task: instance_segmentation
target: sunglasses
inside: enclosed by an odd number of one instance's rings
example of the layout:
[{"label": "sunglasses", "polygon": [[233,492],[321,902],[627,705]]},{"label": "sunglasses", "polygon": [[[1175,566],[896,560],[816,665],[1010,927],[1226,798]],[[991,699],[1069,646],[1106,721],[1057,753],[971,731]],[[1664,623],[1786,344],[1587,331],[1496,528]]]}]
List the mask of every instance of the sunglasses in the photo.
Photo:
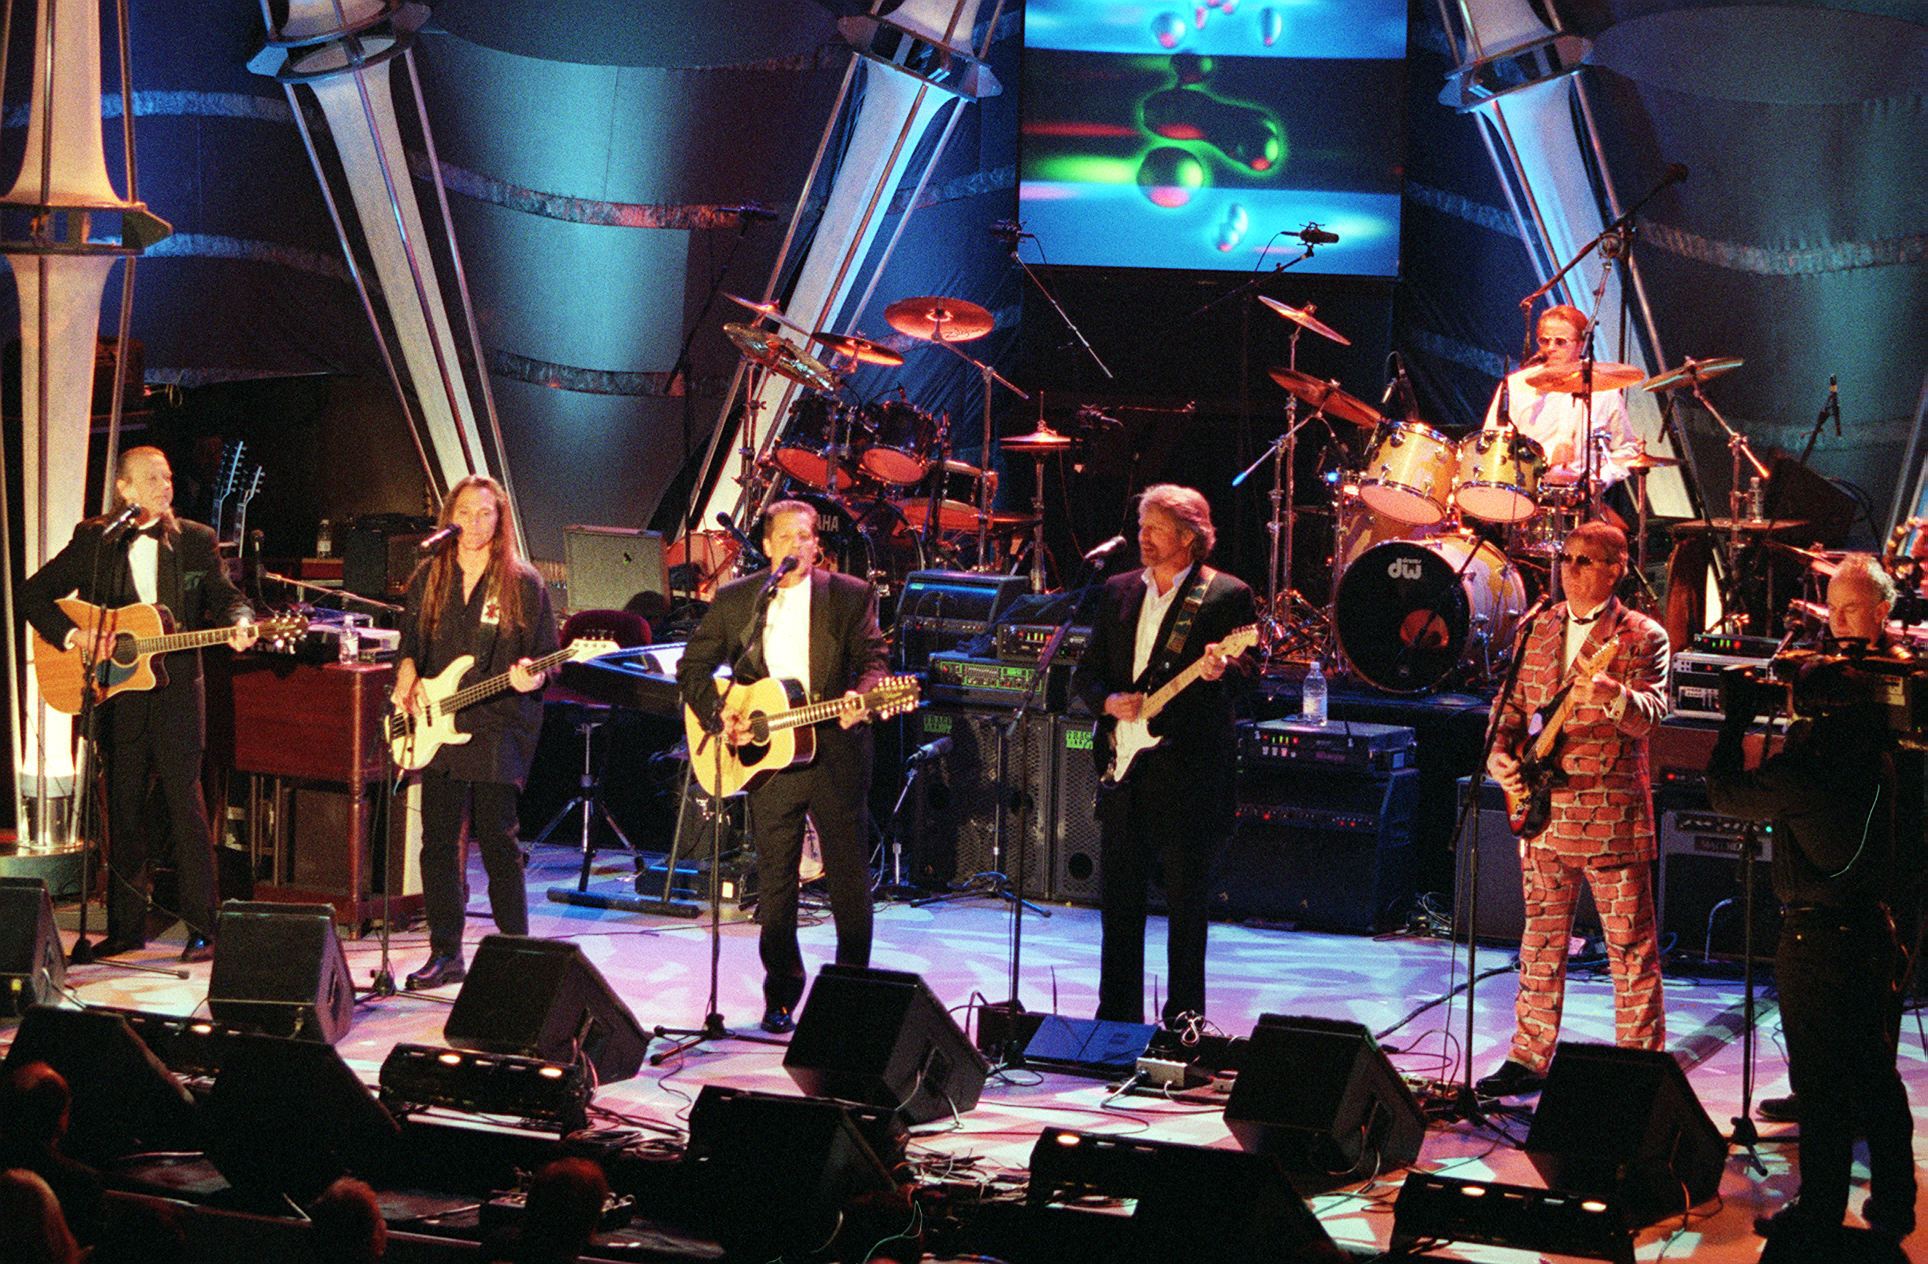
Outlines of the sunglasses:
[{"label": "sunglasses", "polygon": [[1578,555],[1562,552],[1557,555],[1557,561],[1562,564],[1583,571],[1591,566],[1598,565],[1604,567],[1614,565],[1611,560],[1603,558],[1596,558],[1584,555]]}]

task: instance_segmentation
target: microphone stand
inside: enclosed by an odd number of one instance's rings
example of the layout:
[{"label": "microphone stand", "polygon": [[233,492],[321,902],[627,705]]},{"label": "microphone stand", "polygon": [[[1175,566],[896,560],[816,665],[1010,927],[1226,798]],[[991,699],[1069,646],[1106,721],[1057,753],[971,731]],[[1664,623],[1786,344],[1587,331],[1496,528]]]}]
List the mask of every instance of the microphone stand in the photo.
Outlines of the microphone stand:
[{"label": "microphone stand", "polygon": [[977,555],[974,569],[985,573],[992,569],[989,554],[989,531],[991,515],[992,486],[990,477],[994,452],[994,433],[992,413],[993,384],[1002,385],[1021,400],[1029,402],[1030,396],[995,370],[989,363],[971,357],[943,338],[941,325],[932,341],[979,371],[981,380],[983,404],[981,457],[984,476],[979,483],[977,523]]},{"label": "microphone stand", "polygon": [[1020,257],[1019,247],[1022,240],[1026,238],[1036,239],[1034,234],[1015,232],[1006,238],[1010,257],[1043,295],[1083,349],[1108,379],[1115,380],[1115,376],[1095,350],[1049,288],[1030,265]]}]

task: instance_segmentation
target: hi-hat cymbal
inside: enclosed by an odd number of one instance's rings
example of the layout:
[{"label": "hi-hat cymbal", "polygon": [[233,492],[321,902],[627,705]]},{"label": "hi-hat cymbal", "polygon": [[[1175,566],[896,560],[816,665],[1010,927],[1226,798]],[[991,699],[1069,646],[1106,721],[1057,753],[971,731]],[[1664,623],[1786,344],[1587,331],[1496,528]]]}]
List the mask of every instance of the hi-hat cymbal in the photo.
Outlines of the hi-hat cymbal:
[{"label": "hi-hat cymbal", "polygon": [[727,292],[722,292],[722,297],[741,306],[763,318],[771,319],[781,325],[802,333],[808,333],[806,327],[791,319],[781,312],[779,304],[772,302],[758,302]]},{"label": "hi-hat cymbal", "polygon": [[1010,451],[1035,453],[1041,455],[1070,448],[1073,441],[1071,437],[1055,431],[1042,423],[1037,430],[1023,435],[1009,437],[999,440],[999,447]]},{"label": "hi-hat cymbal", "polygon": [[1679,367],[1661,372],[1639,383],[1642,389],[1652,392],[1688,387],[1715,378],[1742,366],[1746,362],[1740,357],[1718,357],[1699,360],[1687,358]]},{"label": "hi-hat cymbal", "polygon": [[1378,425],[1385,419],[1376,409],[1342,390],[1336,382],[1319,379],[1303,372],[1280,366],[1268,370],[1269,376],[1281,387],[1317,412],[1324,412],[1327,416],[1368,428]]},{"label": "hi-hat cymbal", "polygon": [[904,365],[905,359],[901,353],[883,344],[855,335],[844,335],[820,332],[812,336],[813,340],[831,351],[864,363],[894,367]]},{"label": "hi-hat cymbal", "polygon": [[1682,464],[1680,458],[1672,456],[1656,455],[1643,452],[1639,455],[1621,463],[1627,470],[1634,472],[1644,472],[1659,468],[1672,467]]},{"label": "hi-hat cymbal", "polygon": [[897,301],[886,308],[885,319],[894,330],[925,341],[960,342],[975,340],[993,331],[995,323],[988,309],[967,300],[938,296],[920,296]]},{"label": "hi-hat cymbal", "polygon": [[839,381],[828,367],[782,338],[775,332],[732,321],[723,326],[724,331],[745,357],[767,369],[794,382],[822,391],[835,391]]},{"label": "hi-hat cymbal", "polygon": [[1303,308],[1295,308],[1278,300],[1261,295],[1259,301],[1272,309],[1282,317],[1342,345],[1351,345],[1350,339],[1313,317],[1314,305],[1308,304]]},{"label": "hi-hat cymbal", "polygon": [[[1527,376],[1526,384],[1546,393],[1584,393],[1588,391],[1582,366],[1577,364],[1569,367],[1554,368],[1550,366],[1537,369]],[[1592,367],[1591,393],[1598,393],[1620,389],[1640,383],[1645,376],[1644,371],[1632,365],[1610,362],[1595,362]]]}]

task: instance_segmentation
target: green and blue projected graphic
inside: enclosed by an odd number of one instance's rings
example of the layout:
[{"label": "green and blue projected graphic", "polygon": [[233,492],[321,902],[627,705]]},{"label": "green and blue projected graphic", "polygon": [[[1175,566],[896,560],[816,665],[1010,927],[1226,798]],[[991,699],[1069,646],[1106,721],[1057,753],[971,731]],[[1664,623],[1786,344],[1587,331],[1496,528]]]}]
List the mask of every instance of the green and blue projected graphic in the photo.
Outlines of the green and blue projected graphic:
[{"label": "green and blue projected graphic", "polygon": [[1405,5],[1397,0],[1317,0],[1268,4],[1223,0],[1169,6],[1101,0],[1031,0],[1026,11],[1019,213],[1053,264],[1242,270],[1285,261],[1303,250],[1296,239],[1278,237],[1313,221],[1341,238],[1297,267],[1308,272],[1396,276],[1404,135]]}]

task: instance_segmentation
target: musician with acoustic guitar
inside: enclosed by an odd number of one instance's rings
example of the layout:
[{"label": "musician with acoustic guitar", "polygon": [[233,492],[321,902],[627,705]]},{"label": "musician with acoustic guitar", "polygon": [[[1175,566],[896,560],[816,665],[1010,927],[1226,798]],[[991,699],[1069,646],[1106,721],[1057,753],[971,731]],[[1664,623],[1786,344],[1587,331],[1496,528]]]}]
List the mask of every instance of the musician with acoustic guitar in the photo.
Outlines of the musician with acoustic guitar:
[{"label": "musician with acoustic guitar", "polygon": [[[215,917],[214,841],[200,785],[205,736],[203,675],[198,648],[130,661],[131,672],[101,671],[125,639],[119,615],[187,629],[230,628],[225,639],[238,651],[256,641],[249,605],[224,572],[212,529],[174,516],[172,469],[160,449],[140,445],[122,453],[115,470],[116,514],[81,522],[68,545],[17,588],[23,615],[45,643],[37,649],[37,674],[52,705],[50,662],[64,652],[72,656],[75,707],[84,688],[101,695],[100,677],[123,678],[126,686],[106,698],[96,719],[107,773],[108,937],[94,948],[94,956],[114,956],[146,946],[148,858],[141,815],[151,774],[159,783],[176,866],[181,917],[189,931],[183,961],[211,960]],[[82,659],[96,666],[92,674],[79,670]],[[91,624],[91,633],[73,616],[78,612]],[[62,599],[77,593],[86,606]]]},{"label": "musician with acoustic guitar", "polygon": [[[874,752],[864,695],[884,680],[887,650],[879,625],[877,594],[866,579],[831,572],[818,566],[817,511],[805,501],[781,500],[769,506],[761,538],[772,568],[724,585],[685,648],[677,676],[684,700],[697,719],[689,753],[694,768],[710,768],[758,745],[751,686],[769,679],[786,681],[786,693],[805,706],[845,699],[833,722],[815,725],[813,759],[747,779],[751,828],[757,855],[761,961],[765,969],[763,1029],[777,1034],[790,1030],[806,977],[797,937],[799,869],[807,811],[816,821],[837,938],[837,963],[867,966],[872,938],[867,806]],[[734,672],[727,685],[719,684],[719,668]],[[736,780],[725,775],[726,794]]]},{"label": "musician with acoustic guitar", "polygon": [[[527,935],[528,918],[522,856],[517,837],[519,795],[533,759],[542,719],[539,691],[547,680],[545,665],[533,662],[557,650],[558,632],[546,586],[535,569],[519,558],[502,487],[493,479],[473,475],[458,481],[443,505],[439,526],[459,528],[453,547],[443,546],[417,568],[408,585],[392,702],[400,716],[421,722],[409,730],[428,738],[446,727],[425,712],[442,709],[434,685],[464,655],[473,660],[463,677],[470,684],[503,675],[508,685],[449,716],[467,741],[448,741],[436,749],[420,772],[423,831],[421,871],[430,938],[430,958],[405,980],[410,991],[459,983],[466,975],[463,941],[467,888],[460,842],[464,817],[483,856],[495,929],[504,934]],[[390,742],[401,768],[416,766],[406,737],[392,737]]]},{"label": "musician with acoustic guitar", "polygon": [[[1089,643],[1073,677],[1073,689],[1101,718],[1094,745],[1103,781],[1094,813],[1100,828],[1102,934],[1098,1019],[1135,1023],[1144,1021],[1144,937],[1151,875],[1161,868],[1168,907],[1169,983],[1161,1017],[1168,1025],[1204,1012],[1210,868],[1234,828],[1237,688],[1255,674],[1249,626],[1256,620],[1253,593],[1241,580],[1204,564],[1216,540],[1209,505],[1199,492],[1176,484],[1147,487],[1139,501],[1138,545],[1143,568],[1113,577],[1104,587]],[[1188,673],[1194,677],[1152,714],[1152,703]]]},{"label": "musician with acoustic guitar", "polygon": [[1659,948],[1651,874],[1656,848],[1647,737],[1667,711],[1668,641],[1659,624],[1618,601],[1614,593],[1627,568],[1626,534],[1607,523],[1590,522],[1569,533],[1558,559],[1566,599],[1532,621],[1526,632],[1517,684],[1498,719],[1495,747],[1486,767],[1508,796],[1516,831],[1521,833],[1525,906],[1515,1030],[1507,1061],[1475,1085],[1486,1096],[1511,1096],[1539,1090],[1558,1038],[1574,906],[1582,880],[1589,885],[1601,920],[1613,980],[1616,1044],[1655,1051],[1665,1043]]}]

